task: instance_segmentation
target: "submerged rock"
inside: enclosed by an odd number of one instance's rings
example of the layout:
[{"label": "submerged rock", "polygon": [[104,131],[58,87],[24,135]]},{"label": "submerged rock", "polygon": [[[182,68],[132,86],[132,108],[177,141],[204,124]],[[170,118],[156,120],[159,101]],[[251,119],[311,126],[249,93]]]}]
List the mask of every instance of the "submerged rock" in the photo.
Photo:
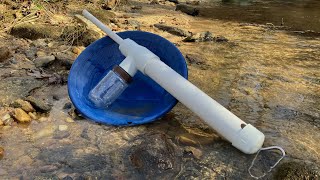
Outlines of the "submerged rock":
[{"label": "submerged rock", "polygon": [[15,108],[20,108],[27,112],[34,112],[35,110],[31,104],[27,101],[25,101],[21,99],[18,99],[13,103],[10,105]]},{"label": "submerged rock", "polygon": [[11,53],[8,47],[0,47],[0,63],[3,62],[8,59],[11,55]]},{"label": "submerged rock", "polygon": [[46,102],[38,98],[36,98],[32,96],[29,96],[25,99],[28,101],[33,105],[35,109],[41,112],[49,112],[51,110],[51,106]]},{"label": "submerged rock", "polygon": [[186,31],[179,28],[166,25],[160,24],[155,24],[154,26],[159,29],[167,32],[174,35],[180,36],[184,36],[184,37],[192,35],[191,34],[191,33]]},{"label": "submerged rock", "polygon": [[29,122],[31,121],[31,118],[25,111],[20,108],[15,108],[14,113],[14,115],[15,119],[22,123]]},{"label": "submerged rock", "polygon": [[129,166],[136,170],[137,174],[136,178],[137,177],[142,176],[139,178],[146,179],[151,179],[155,176],[159,177],[159,179],[169,179],[180,171],[181,163],[181,159],[182,151],[179,150],[166,135],[162,134],[150,134],[152,135],[145,136],[141,142],[134,146],[130,148],[128,152],[130,165]]},{"label": "submerged rock", "polygon": [[176,4],[176,9],[174,10],[179,11],[180,11],[192,16],[196,16],[199,15],[199,9],[198,9],[194,7],[183,4],[178,4],[177,6]]}]

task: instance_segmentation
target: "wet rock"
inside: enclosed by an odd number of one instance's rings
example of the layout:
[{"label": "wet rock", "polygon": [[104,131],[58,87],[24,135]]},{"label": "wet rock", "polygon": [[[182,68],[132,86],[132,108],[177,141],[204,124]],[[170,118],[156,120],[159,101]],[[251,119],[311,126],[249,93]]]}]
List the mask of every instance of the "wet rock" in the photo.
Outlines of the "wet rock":
[{"label": "wet rock", "polygon": [[180,171],[181,163],[182,152],[176,147],[166,135],[162,134],[150,134],[140,139],[143,141],[135,145],[128,150],[129,162],[130,163],[129,167],[132,167],[138,174],[138,176],[141,176],[140,179],[151,179],[156,176],[160,179],[169,179],[175,175]]},{"label": "wet rock", "polygon": [[11,53],[8,47],[0,47],[0,63],[3,62],[8,59],[11,55]]},{"label": "wet rock", "polygon": [[66,138],[70,136],[70,132],[68,131],[59,131],[61,130],[57,131],[56,132],[53,137],[53,138],[58,139],[62,139]]},{"label": "wet rock", "polygon": [[1,121],[4,122],[9,119],[11,118],[10,114],[5,114],[2,118],[1,116]]},{"label": "wet rock", "polygon": [[198,33],[194,35],[188,37],[183,40],[185,42],[205,42],[214,41],[214,38],[211,32],[208,31],[204,32]]},{"label": "wet rock", "polygon": [[291,161],[293,162],[285,162],[278,166],[277,170],[274,175],[274,179],[277,180],[290,180],[309,179],[313,179],[315,180],[320,178],[320,167],[314,164],[306,164],[306,163]]},{"label": "wet rock", "polygon": [[198,9],[194,7],[182,4],[178,4],[177,6],[176,4],[176,9],[174,10],[179,11],[180,11],[192,16],[196,16],[199,15],[199,9]]},{"label": "wet rock", "polygon": [[46,39],[38,39],[34,41],[30,44],[35,46],[38,47],[43,47],[47,46]]},{"label": "wet rock", "polygon": [[25,111],[20,108],[15,108],[14,113],[14,115],[15,119],[22,123],[29,122],[31,121],[31,118]]},{"label": "wet rock", "polygon": [[55,165],[44,165],[46,166],[41,166],[39,169],[40,172],[43,173],[47,173],[55,171],[59,169],[59,167]]},{"label": "wet rock", "polygon": [[59,125],[58,127],[59,131],[64,131],[68,130],[68,126],[66,125]]},{"label": "wet rock", "polygon": [[32,77],[7,77],[9,78],[2,79],[0,82],[0,105],[7,104],[7,105],[11,104],[14,100],[19,98],[23,98],[28,95],[30,91],[38,87],[40,87],[45,83],[40,80],[38,80]]},{"label": "wet rock", "polygon": [[10,114],[6,114],[2,117],[1,118],[0,122],[3,124],[1,125],[10,126],[12,125],[14,121],[13,118],[11,118]]},{"label": "wet rock", "polygon": [[25,99],[31,103],[35,109],[41,112],[44,112],[45,113],[50,111],[51,109],[51,105],[48,104],[48,103],[41,99],[33,97],[34,96],[29,96]]},{"label": "wet rock", "polygon": [[45,56],[39,57],[35,59],[35,66],[39,68],[40,67],[45,67],[51,62],[55,60],[55,56],[51,55],[52,56]]},{"label": "wet rock", "polygon": [[34,112],[35,110],[31,104],[27,101],[25,101],[21,99],[18,99],[10,105],[15,108],[20,108],[27,112]]},{"label": "wet rock", "polygon": [[189,153],[193,153],[192,154],[195,158],[200,159],[203,154],[203,152],[201,150],[191,146],[187,146],[186,148],[185,146],[185,151]]},{"label": "wet rock", "polygon": [[53,100],[57,100],[56,101],[60,100],[60,96],[58,95],[54,95],[52,96]]},{"label": "wet rock", "polygon": [[4,151],[5,152],[3,147],[0,147],[0,161],[3,157],[4,155]]},{"label": "wet rock", "polygon": [[72,108],[72,103],[71,102],[67,102],[64,106],[63,109],[67,109],[65,110],[70,109]]},{"label": "wet rock", "polygon": [[45,137],[52,136],[56,128],[57,127],[49,125],[44,128],[40,130],[34,134],[33,138],[37,140],[38,139]]},{"label": "wet rock", "polygon": [[31,113],[33,112],[29,112],[28,115],[34,120],[38,119],[37,118],[36,113],[35,112]]},{"label": "wet rock", "polygon": [[68,117],[67,117],[65,121],[69,123],[74,123],[75,122],[72,118]]},{"label": "wet rock", "polygon": [[214,41],[217,42],[228,42],[229,40],[223,36],[216,36],[215,38],[214,36]]},{"label": "wet rock", "polygon": [[192,33],[183,30],[179,28],[165,25],[163,24],[155,24],[154,26],[159,29],[167,32],[174,35],[180,36],[184,36],[184,37],[192,35],[190,34]]}]

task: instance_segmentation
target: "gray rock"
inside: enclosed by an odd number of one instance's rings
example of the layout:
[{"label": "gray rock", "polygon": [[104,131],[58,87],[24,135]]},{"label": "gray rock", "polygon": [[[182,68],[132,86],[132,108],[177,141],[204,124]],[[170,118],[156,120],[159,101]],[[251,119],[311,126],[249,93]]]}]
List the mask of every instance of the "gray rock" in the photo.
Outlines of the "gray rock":
[{"label": "gray rock", "polygon": [[165,25],[161,24],[155,24],[154,26],[159,29],[167,32],[174,35],[180,36],[184,36],[184,37],[192,35],[190,34],[192,33],[183,30],[179,28]]},{"label": "gray rock", "polygon": [[53,137],[55,139],[62,139],[66,138],[70,136],[70,132],[68,131],[56,131]]},{"label": "gray rock", "polygon": [[57,62],[54,62],[58,64],[57,65],[65,67],[66,69],[70,69],[75,59],[74,55],[73,54],[65,53],[56,53],[55,55]]},{"label": "gray rock", "polygon": [[188,37],[183,40],[185,42],[205,42],[214,41],[214,38],[211,32],[208,31],[204,32],[198,33],[194,35]]},{"label": "gray rock", "polygon": [[9,78],[1,79],[0,84],[0,105],[8,105],[12,103],[15,100],[19,98],[23,98],[27,96],[31,90],[42,86],[44,83],[43,81],[35,79],[34,77],[7,77]]},{"label": "gray rock", "polygon": [[47,46],[46,39],[38,39],[34,41],[30,44],[35,46],[38,47],[43,47]]},{"label": "gray rock", "polygon": [[29,96],[25,99],[28,101],[32,104],[35,109],[41,112],[49,112],[51,110],[51,106],[46,102],[41,99],[33,97],[34,96]]},{"label": "gray rock", "polygon": [[11,55],[11,53],[8,47],[0,47],[0,63],[3,62],[8,59]]},{"label": "gray rock", "polygon": [[194,7],[182,4],[178,4],[177,6],[176,4],[176,9],[174,10],[179,11],[180,11],[192,16],[196,16],[199,15],[199,11],[200,13],[199,9],[198,9]]},{"label": "gray rock", "polygon": [[135,29],[140,30],[140,22],[136,20],[128,19],[130,20],[125,20],[126,24],[128,24],[135,28]]},{"label": "gray rock", "polygon": [[229,40],[223,36],[218,36],[214,37],[215,42],[228,42]]},{"label": "gray rock", "polygon": [[49,56],[45,56],[39,57],[35,59],[35,66],[39,68],[40,67],[45,67],[51,62],[55,60],[55,56],[51,55]]},{"label": "gray rock", "polygon": [[71,102],[67,102],[64,106],[63,109],[71,109],[72,105],[72,103]]},{"label": "gray rock", "polygon": [[37,48],[33,46],[31,47],[27,50],[25,52],[26,57],[31,60],[35,59],[37,50]]}]

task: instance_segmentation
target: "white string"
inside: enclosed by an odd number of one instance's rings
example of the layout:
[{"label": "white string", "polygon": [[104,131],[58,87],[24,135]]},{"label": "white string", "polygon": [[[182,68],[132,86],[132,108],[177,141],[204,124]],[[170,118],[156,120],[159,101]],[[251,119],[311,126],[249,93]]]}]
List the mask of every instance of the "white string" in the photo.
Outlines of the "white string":
[{"label": "white string", "polygon": [[256,178],[254,179],[259,179],[267,175],[265,174],[267,173],[262,173],[264,174],[260,176],[256,176],[252,175],[251,170],[258,155],[261,151],[266,150],[276,149],[281,151],[282,155],[278,161],[272,166],[270,168],[267,172],[268,173],[272,171],[272,169],[276,167],[279,163],[285,156],[286,155],[284,149],[278,146],[269,146],[271,147],[262,148],[258,151],[253,160],[248,170],[249,173],[251,177]]}]

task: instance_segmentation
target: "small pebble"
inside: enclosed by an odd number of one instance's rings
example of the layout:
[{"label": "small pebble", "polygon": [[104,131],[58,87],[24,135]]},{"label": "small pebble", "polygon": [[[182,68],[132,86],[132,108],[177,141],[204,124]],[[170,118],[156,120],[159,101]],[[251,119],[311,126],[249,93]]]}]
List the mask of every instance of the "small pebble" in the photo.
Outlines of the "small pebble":
[{"label": "small pebble", "polygon": [[4,148],[0,147],[0,159],[2,159],[4,155]]},{"label": "small pebble", "polygon": [[64,106],[63,109],[70,109],[72,107],[72,103],[71,102],[67,102]]},{"label": "small pebble", "polygon": [[34,120],[38,119],[37,118],[36,113],[35,112],[31,113],[33,112],[29,112],[28,115]]},{"label": "small pebble", "polygon": [[8,125],[5,125],[5,127],[4,125],[2,129],[5,130],[10,129],[12,127]]},{"label": "small pebble", "polygon": [[191,146],[187,146],[185,149],[185,151],[190,152],[192,153],[195,158],[200,159],[203,154],[201,150]]},{"label": "small pebble", "polygon": [[47,121],[47,118],[46,117],[42,117],[38,119],[39,122],[43,122]]},{"label": "small pebble", "polygon": [[69,123],[74,123],[75,122],[72,118],[68,117],[67,117],[65,121]]},{"label": "small pebble", "polygon": [[14,115],[15,119],[19,121],[20,122],[24,123],[25,122],[29,122],[31,121],[31,117],[23,110],[20,108],[15,108],[14,113]]},{"label": "small pebble", "polygon": [[58,129],[60,130],[58,131],[65,131],[69,128],[68,127],[67,125],[59,125]]},{"label": "small pebble", "polygon": [[1,119],[3,122],[6,121],[6,120],[11,118],[10,114],[5,114]]}]

